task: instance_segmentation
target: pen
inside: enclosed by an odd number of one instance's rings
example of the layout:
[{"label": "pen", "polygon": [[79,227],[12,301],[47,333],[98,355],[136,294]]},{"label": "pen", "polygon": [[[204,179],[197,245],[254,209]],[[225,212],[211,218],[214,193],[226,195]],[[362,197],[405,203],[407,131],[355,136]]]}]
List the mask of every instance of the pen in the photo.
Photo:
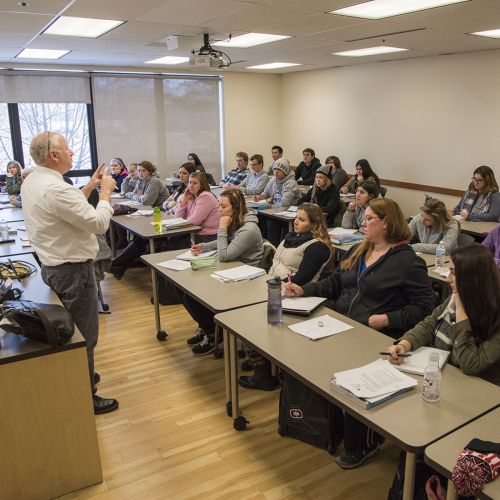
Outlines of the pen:
[{"label": "pen", "polygon": [[292,274],[289,272],[288,274],[287,283],[290,284],[291,284]]},{"label": "pen", "polygon": [[[409,353],[398,353],[397,356],[400,357],[411,357],[411,354]],[[391,355],[391,353],[387,352],[379,352],[380,355]]]}]

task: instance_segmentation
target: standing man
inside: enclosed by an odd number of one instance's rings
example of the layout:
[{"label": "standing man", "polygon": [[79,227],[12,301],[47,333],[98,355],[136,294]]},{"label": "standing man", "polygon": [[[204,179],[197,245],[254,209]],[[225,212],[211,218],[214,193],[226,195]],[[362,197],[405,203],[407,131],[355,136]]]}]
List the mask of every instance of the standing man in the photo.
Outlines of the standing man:
[{"label": "standing man", "polygon": [[315,180],[316,170],[322,165],[319,159],[315,157],[315,151],[310,148],[305,148],[303,151],[303,161],[300,162],[295,171],[295,179],[299,185],[313,185]]},{"label": "standing man", "polygon": [[240,184],[246,177],[248,173],[247,164],[248,166],[248,154],[245,152],[237,152],[236,155],[236,168],[230,171],[221,181],[220,185],[225,189],[231,189]]},{"label": "standing man", "polygon": [[283,157],[283,149],[280,145],[276,145],[272,147],[271,152],[273,163],[268,167],[267,172],[268,176],[273,176],[274,174],[273,168],[275,163],[278,159]]},{"label": "standing man", "polygon": [[[94,261],[98,248],[96,234],[104,234],[108,228],[113,211],[109,202],[116,185],[112,177],[107,174],[101,176],[98,169],[87,184],[81,190],[64,182],[63,175],[71,169],[73,153],[64,137],[54,132],[42,132],[31,141],[30,154],[37,166],[22,186],[23,209],[28,237],[41,262],[42,278],[57,294],[86,341],[91,386],[95,414],[108,413],[118,408],[118,400],[98,397],[94,387],[101,377],[94,371],[94,351],[98,338],[98,303],[97,288],[94,271]],[[87,201],[89,195],[100,184],[101,188],[98,205],[95,210]]]}]

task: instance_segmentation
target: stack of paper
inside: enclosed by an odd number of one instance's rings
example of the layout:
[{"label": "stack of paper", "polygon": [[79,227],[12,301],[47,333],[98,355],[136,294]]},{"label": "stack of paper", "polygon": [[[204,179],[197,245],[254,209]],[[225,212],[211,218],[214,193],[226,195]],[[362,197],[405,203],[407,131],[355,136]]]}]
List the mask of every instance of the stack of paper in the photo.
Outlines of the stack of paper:
[{"label": "stack of paper", "polygon": [[291,298],[286,298],[282,300],[282,308],[284,313],[304,315],[306,316],[311,314],[319,305],[323,303],[327,299],[320,297],[295,297]]},{"label": "stack of paper", "polygon": [[402,373],[392,365],[389,361],[379,359],[362,367],[335,373],[332,379],[333,387],[349,397],[365,408],[368,409],[390,399],[399,395],[403,392],[417,385],[416,380]]},{"label": "stack of paper", "polygon": [[331,241],[336,244],[341,244],[350,243],[363,240],[364,236],[359,233],[357,229],[345,229],[340,227],[336,227],[328,231]]},{"label": "stack of paper", "polygon": [[[190,220],[186,220],[181,218],[172,218],[170,219],[165,219],[161,221],[163,227],[168,230],[169,229],[173,229],[191,224]],[[153,221],[152,224],[154,224]]]},{"label": "stack of paper", "polygon": [[421,347],[413,352],[412,350],[411,357],[401,358],[402,362],[400,365],[392,365],[397,369],[404,372],[420,375],[423,375],[429,359],[429,354],[436,351],[439,355],[439,365],[440,369],[444,366],[451,352],[431,347]]},{"label": "stack of paper", "polygon": [[232,282],[240,281],[245,280],[250,280],[258,277],[265,274],[265,270],[254,266],[246,265],[242,265],[237,267],[226,270],[217,271],[214,273],[214,277],[222,279],[223,281]]},{"label": "stack of paper", "polygon": [[447,267],[432,267],[431,270],[432,273],[439,275],[443,277],[448,278],[448,277],[450,273],[450,269]]},{"label": "stack of paper", "polygon": [[328,315],[322,315],[322,316],[312,319],[291,325],[288,328],[295,332],[312,340],[318,340],[353,328],[352,326]]},{"label": "stack of paper", "polygon": [[130,200],[126,200],[128,201],[121,201],[120,204],[123,205],[134,206],[138,206],[142,204],[138,201]]},{"label": "stack of paper", "polygon": [[217,252],[217,250],[203,252],[197,255],[196,256],[192,254],[190,250],[187,251],[177,256],[176,259],[186,261],[190,261],[207,257],[215,255]]},{"label": "stack of paper", "polygon": [[153,215],[154,212],[153,209],[140,209],[133,213],[126,216],[130,216],[134,217],[138,216],[149,216]]},{"label": "stack of paper", "polygon": [[112,193],[110,197],[112,199],[123,199],[124,197],[119,193]]},{"label": "stack of paper", "polygon": [[246,202],[247,207],[257,209],[264,209],[269,207],[270,205],[266,200],[262,200],[256,201],[250,200]]},{"label": "stack of paper", "polygon": [[178,271],[181,270],[190,269],[191,267],[190,263],[185,261],[174,259],[172,260],[166,261],[158,263],[157,265],[169,269]]},{"label": "stack of paper", "polygon": [[277,212],[276,215],[279,215],[289,219],[295,219],[296,215],[297,215],[295,211],[285,210],[286,211]]}]

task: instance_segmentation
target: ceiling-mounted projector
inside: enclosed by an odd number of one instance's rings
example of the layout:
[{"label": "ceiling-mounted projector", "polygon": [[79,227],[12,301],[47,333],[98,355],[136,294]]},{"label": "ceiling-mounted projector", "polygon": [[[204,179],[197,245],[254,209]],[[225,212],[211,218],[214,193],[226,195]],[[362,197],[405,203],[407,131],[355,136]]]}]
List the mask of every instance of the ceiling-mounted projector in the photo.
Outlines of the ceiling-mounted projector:
[{"label": "ceiling-mounted projector", "polygon": [[231,60],[228,55],[221,51],[211,47],[209,38],[209,34],[205,33],[203,35],[204,45],[198,50],[193,50],[189,60],[190,65],[201,67],[212,67],[220,69],[228,67],[231,65]]}]

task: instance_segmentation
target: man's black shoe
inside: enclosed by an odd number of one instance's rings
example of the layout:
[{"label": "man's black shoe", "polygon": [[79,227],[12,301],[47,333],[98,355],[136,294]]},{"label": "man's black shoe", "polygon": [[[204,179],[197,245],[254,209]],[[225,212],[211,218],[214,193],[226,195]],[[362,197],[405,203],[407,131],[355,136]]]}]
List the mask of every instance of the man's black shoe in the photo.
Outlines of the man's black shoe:
[{"label": "man's black shoe", "polygon": [[94,414],[102,414],[111,412],[117,409],[119,405],[118,401],[115,399],[109,399],[100,397],[94,394],[93,397]]},{"label": "man's black shoe", "polygon": [[124,275],[127,268],[125,266],[113,263],[112,264],[108,272],[112,274],[117,280],[120,280],[123,276]]},{"label": "man's black shoe", "polygon": [[94,385],[95,385],[99,383],[101,378],[99,373],[98,372],[94,372]]}]

